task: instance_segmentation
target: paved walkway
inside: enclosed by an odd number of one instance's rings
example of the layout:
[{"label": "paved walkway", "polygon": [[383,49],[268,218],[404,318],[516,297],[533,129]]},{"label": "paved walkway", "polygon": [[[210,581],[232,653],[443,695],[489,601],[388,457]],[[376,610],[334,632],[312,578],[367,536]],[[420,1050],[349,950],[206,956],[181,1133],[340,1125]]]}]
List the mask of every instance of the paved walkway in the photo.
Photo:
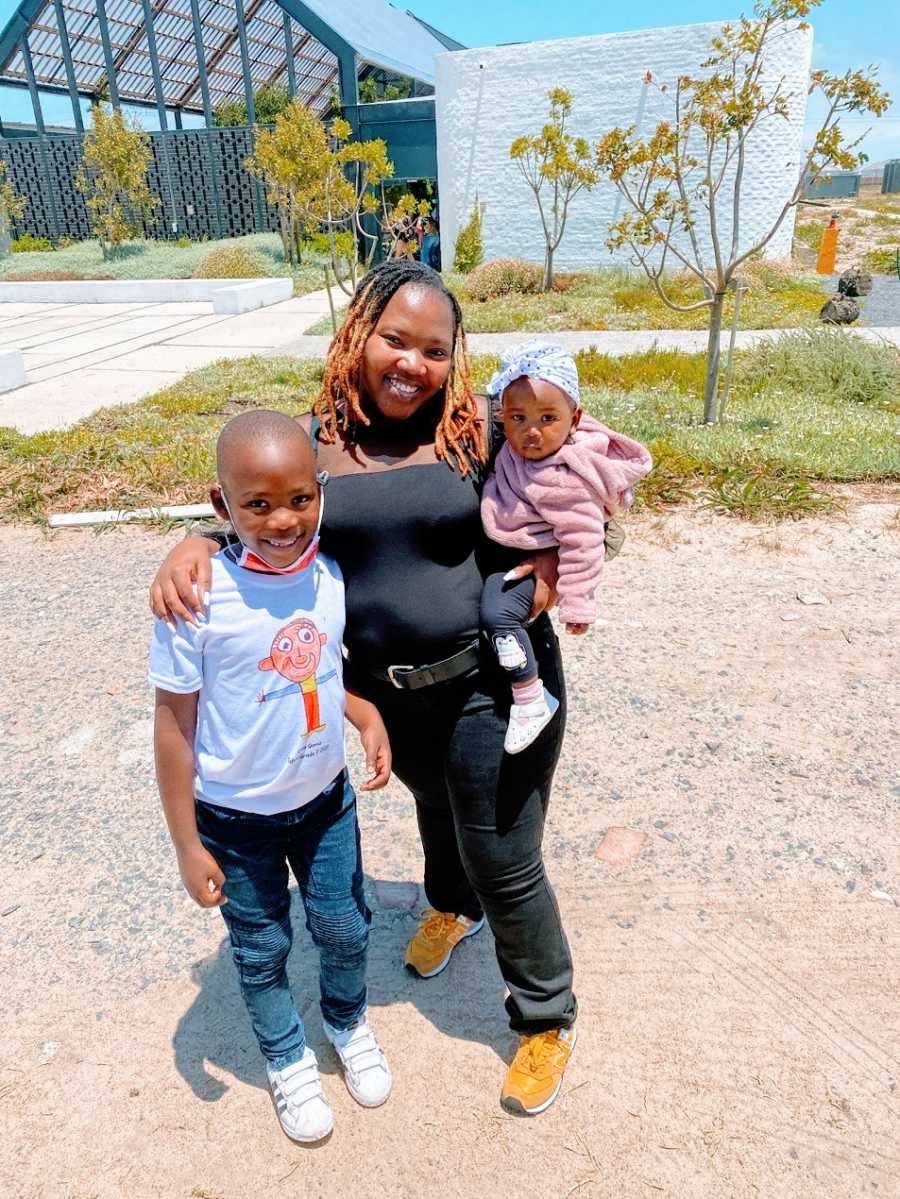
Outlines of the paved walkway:
[{"label": "paved walkway", "polygon": [[[604,354],[622,356],[657,348],[661,350],[679,350],[691,353],[704,352],[708,336],[705,331],[667,330],[639,330],[635,331],[554,331],[547,336],[575,352],[593,348]],[[519,332],[470,334],[466,337],[471,354],[500,354],[505,348],[536,335]],[[300,336],[272,353],[307,358],[324,356],[330,341],[329,336]],[[894,326],[871,329],[859,327],[849,331],[869,341],[886,341],[900,348],[900,324]],[[736,339],[737,349],[747,349],[765,339],[777,339],[794,330],[774,329],[739,332]]]},{"label": "paved walkway", "polygon": [[[133,402],[177,381],[187,372],[225,358],[238,358],[273,350],[319,322],[329,311],[325,289],[252,312],[234,316],[215,315],[212,303],[122,304],[0,304],[0,340],[5,348],[23,350],[28,384],[0,398],[0,425],[12,426],[27,434],[68,426],[101,407]],[[336,307],[348,300],[341,291],[333,292]]]}]

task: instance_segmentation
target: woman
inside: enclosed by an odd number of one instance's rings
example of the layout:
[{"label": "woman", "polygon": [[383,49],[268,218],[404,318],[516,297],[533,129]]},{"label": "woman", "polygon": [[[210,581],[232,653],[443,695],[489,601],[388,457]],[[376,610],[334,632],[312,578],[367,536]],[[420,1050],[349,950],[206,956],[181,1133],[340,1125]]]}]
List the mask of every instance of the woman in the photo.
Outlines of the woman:
[{"label": "woman", "polygon": [[[481,526],[478,500],[494,437],[486,403],[472,396],[460,307],[438,274],[420,262],[393,258],[363,277],[328,356],[321,393],[305,423],[317,449],[319,466],[329,472],[321,548],[337,560],[345,577],[347,683],[379,707],[391,739],[395,772],[413,793],[425,859],[425,890],[430,906],[406,951],[406,966],[426,979],[441,972],[460,941],[479,932],[486,916],[495,938],[498,962],[509,992],[505,1007],[521,1041],[500,1095],[506,1110],[537,1115],[555,1100],[576,1038],[571,956],[541,855],[543,825],[565,723],[565,693],[557,640],[544,610],[554,598],[556,551],[537,554],[521,570],[533,569],[538,579],[531,637],[541,676],[560,711],[529,749],[513,758],[502,751],[509,714],[509,689],[490,651],[478,640],[479,605],[484,574],[504,567],[503,549],[486,541]],[[209,583],[209,557],[219,546],[209,539],[189,537],[171,552],[151,588],[151,605],[157,616],[191,617]]]}]

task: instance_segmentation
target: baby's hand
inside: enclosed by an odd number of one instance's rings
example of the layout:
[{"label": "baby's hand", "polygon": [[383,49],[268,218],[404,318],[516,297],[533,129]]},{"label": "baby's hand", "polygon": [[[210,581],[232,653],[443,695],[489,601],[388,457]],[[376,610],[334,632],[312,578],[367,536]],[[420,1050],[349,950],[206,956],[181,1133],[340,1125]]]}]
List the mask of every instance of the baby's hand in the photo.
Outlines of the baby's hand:
[{"label": "baby's hand", "polygon": [[566,632],[575,635],[583,635],[589,630],[590,625],[586,623],[577,623],[567,622],[565,625]]}]

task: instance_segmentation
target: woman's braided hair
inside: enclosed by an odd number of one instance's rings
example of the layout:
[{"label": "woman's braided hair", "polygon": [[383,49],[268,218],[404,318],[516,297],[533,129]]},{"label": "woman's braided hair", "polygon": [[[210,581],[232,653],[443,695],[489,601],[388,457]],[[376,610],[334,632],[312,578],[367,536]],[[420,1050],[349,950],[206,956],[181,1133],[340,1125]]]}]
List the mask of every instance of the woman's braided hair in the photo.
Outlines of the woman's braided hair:
[{"label": "woman's braided hair", "polygon": [[435,437],[435,455],[443,460],[453,457],[463,475],[467,474],[474,462],[482,462],[485,456],[476,403],[471,389],[465,336],[459,303],[436,271],[417,260],[394,258],[375,266],[360,281],[350,303],[347,318],[335,338],[327,358],[321,392],[313,407],[320,420],[323,440],[333,442],[338,433],[345,441],[353,438],[354,426],[371,423],[362,406],[360,380],[364,347],[388,303],[401,287],[408,284],[431,288],[447,298],[452,311],[454,329],[450,370],[442,390],[443,406]]}]

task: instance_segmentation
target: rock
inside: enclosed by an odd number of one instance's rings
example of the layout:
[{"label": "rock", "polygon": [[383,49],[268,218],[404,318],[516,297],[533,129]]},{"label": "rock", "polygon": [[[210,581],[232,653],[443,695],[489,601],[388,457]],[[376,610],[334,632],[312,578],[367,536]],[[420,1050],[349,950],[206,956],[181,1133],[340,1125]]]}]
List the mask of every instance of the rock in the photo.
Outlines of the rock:
[{"label": "rock", "polygon": [[415,882],[375,880],[374,884],[377,901],[380,908],[386,910],[399,910],[412,911],[417,907],[420,901],[419,887]]},{"label": "rock", "polygon": [[608,828],[596,851],[597,856],[600,860],[612,865],[623,865],[634,859],[638,855],[646,840],[646,834],[640,831],[618,826]]},{"label": "rock", "polygon": [[800,614],[796,613],[783,613],[781,616],[782,621],[787,622],[795,621],[800,619]]},{"label": "rock", "polygon": [[829,602],[826,596],[821,593],[815,592],[809,593],[797,593],[797,600],[802,604],[808,606],[816,606],[827,605]]},{"label": "rock", "polygon": [[862,270],[859,266],[854,266],[843,272],[838,280],[838,290],[841,295],[848,297],[857,297],[869,295],[872,290],[873,282],[871,274]]},{"label": "rock", "polygon": [[839,295],[828,300],[820,312],[820,319],[825,323],[840,325],[848,325],[857,320],[860,314],[860,308],[854,299]]}]

